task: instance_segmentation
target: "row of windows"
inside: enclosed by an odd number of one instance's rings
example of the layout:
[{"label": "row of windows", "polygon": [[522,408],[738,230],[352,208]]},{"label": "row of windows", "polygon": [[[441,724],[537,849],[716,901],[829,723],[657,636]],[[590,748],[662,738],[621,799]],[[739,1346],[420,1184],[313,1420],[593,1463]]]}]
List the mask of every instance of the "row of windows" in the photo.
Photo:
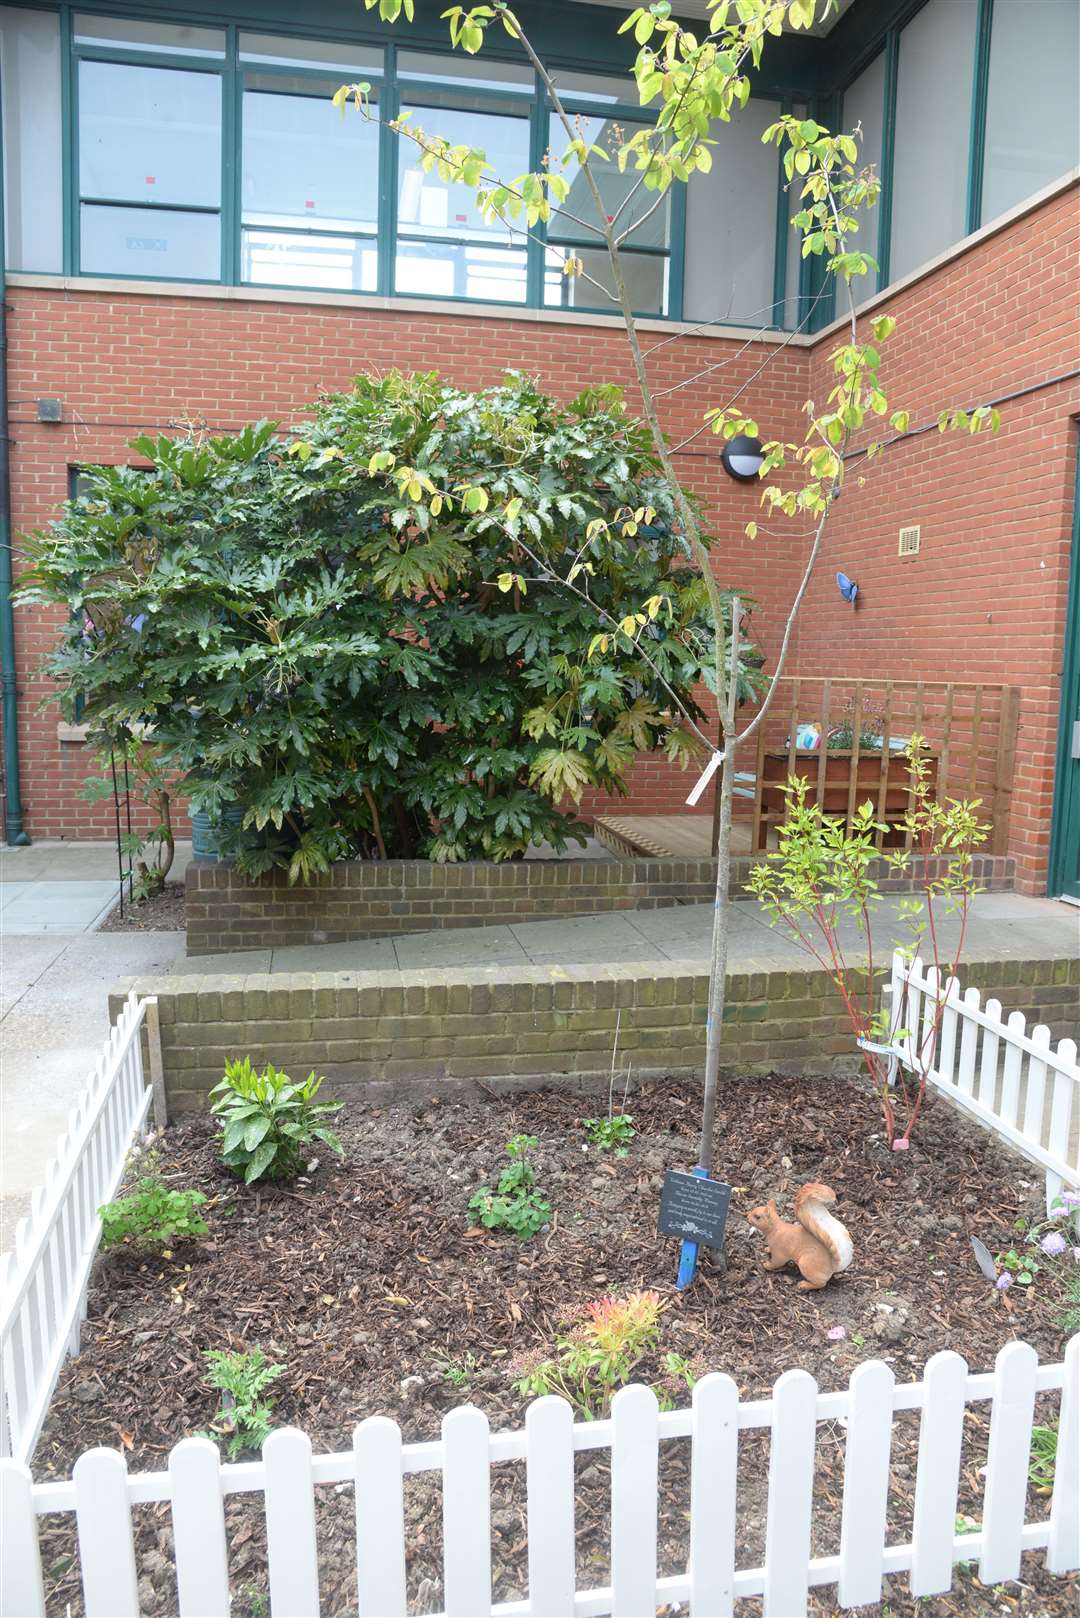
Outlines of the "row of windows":
[{"label": "row of windows", "polygon": [[[125,20],[1,5],[8,265],[16,269],[464,299],[610,310],[608,261],[577,222],[593,215],[580,177],[538,243],[483,219],[470,189],[423,173],[413,147],[383,126],[403,113],[414,126],[485,150],[494,173],[506,179],[564,154],[565,137],[527,65],[147,20]],[[1080,30],[1080,0],[1038,0],[1039,45],[1019,48],[1032,0],[929,0],[842,96],[843,125],[862,124],[864,156],[884,173],[883,205],[865,221],[865,245],[882,260],[882,283],[905,273],[1070,168],[1080,145],[1074,71]],[[638,312],[751,325],[794,326],[808,307],[806,278],[775,151],[760,135],[782,110],[780,102],[754,99],[732,124],[717,127],[713,167],[652,212],[653,194],[637,193],[642,222],[627,247],[625,270]],[[635,95],[630,78],[560,72],[559,88],[588,142],[610,150],[641,126],[646,115],[620,104]],[[340,83],[360,78],[372,84],[372,121],[334,110],[330,98]],[[597,168],[608,213],[617,214],[635,177],[603,162]],[[568,254],[582,261],[584,276],[562,273]],[[994,19],[989,39],[980,40],[979,18]]]}]

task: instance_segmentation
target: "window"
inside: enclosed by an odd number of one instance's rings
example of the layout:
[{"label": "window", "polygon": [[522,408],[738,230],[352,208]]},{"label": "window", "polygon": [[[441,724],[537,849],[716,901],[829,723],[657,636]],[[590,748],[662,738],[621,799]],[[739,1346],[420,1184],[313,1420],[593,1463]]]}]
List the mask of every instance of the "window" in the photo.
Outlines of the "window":
[{"label": "window", "polygon": [[1080,7],[1075,0],[1042,0],[1034,9],[1028,0],[995,0],[990,48],[981,217],[987,223],[1080,163],[1080,97],[1077,86],[1077,65],[1080,60]]},{"label": "window", "polygon": [[197,27],[143,20],[110,18],[76,13],[73,24],[73,36],[76,46],[82,45],[153,52],[220,58],[225,57],[225,31],[219,28]]},{"label": "window", "polygon": [[[499,302],[525,303],[527,291],[526,236],[482,215],[472,188],[423,171],[418,148],[405,138],[398,151],[397,230],[393,290],[404,295],[457,297]],[[509,181],[530,169],[530,102],[506,93],[518,89],[533,91],[532,72],[507,66],[464,60],[443,68],[440,58],[402,51],[399,60],[401,114],[413,128],[445,137],[452,145],[466,145],[484,150],[492,176]],[[481,106],[461,104],[469,92],[460,87],[466,81],[478,87]]]},{"label": "window", "polygon": [[5,6],[0,9],[0,65],[2,80],[6,262],[9,269],[31,272],[60,272],[63,268],[63,200],[61,146],[61,46],[59,20],[55,14]]},{"label": "window", "polygon": [[367,123],[356,113],[343,118],[330,100],[337,86],[335,81],[287,76],[251,75],[245,79],[243,102],[241,279],[246,282],[374,292],[377,285],[379,134],[377,123]]},{"label": "window", "polygon": [[930,0],[900,34],[895,124],[890,263],[891,278],[900,278],[959,241],[965,232],[967,165],[978,0]]},{"label": "window", "polygon": [[[880,179],[883,145],[885,78],[885,56],[882,52],[844,92],[842,108],[842,128],[848,132],[861,125],[862,135],[859,145],[859,169],[873,165]],[[862,248],[878,259],[880,199],[878,205],[858,210],[859,232],[853,246]]]},{"label": "window", "polygon": [[[586,181],[571,161],[564,172],[560,165],[570,141],[559,120],[551,115],[550,144],[553,171],[566,173],[571,189],[561,209],[554,212],[546,230],[550,246],[545,257],[544,302],[549,306],[590,308],[610,311],[618,307],[606,293],[614,292],[607,251],[588,227],[596,222],[595,202]],[[640,172],[630,163],[622,173],[614,161],[597,163],[595,171],[608,219],[616,221],[619,234],[629,232],[621,246],[624,272],[636,313],[657,314],[668,313],[671,197],[644,188]],[[575,113],[575,126],[588,144],[611,153],[640,130],[646,130],[652,126],[615,115]],[[563,266],[570,257],[580,262],[584,275],[565,275]]]},{"label": "window", "polygon": [[221,137],[221,80],[219,74],[85,59],[79,65],[80,266],[89,272],[187,279],[217,279],[220,273]]},{"label": "window", "polygon": [[[777,240],[778,153],[775,145],[762,145],[761,135],[781,115],[780,103],[752,101],[733,122],[717,126],[711,171],[693,175],[687,189],[685,315],[696,321],[726,321],[754,326],[771,324],[773,315],[774,269]],[[782,195],[785,222],[795,210],[796,191]]]}]

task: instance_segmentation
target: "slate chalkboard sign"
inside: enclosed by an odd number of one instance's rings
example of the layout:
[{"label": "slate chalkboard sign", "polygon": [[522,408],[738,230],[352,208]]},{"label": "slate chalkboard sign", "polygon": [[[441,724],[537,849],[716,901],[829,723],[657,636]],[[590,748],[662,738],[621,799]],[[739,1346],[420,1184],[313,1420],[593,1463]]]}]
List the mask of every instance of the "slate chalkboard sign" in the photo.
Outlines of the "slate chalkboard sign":
[{"label": "slate chalkboard sign", "polygon": [[716,1249],[722,1248],[731,1191],[731,1187],[725,1183],[670,1169],[665,1175],[662,1191],[658,1222],[658,1233],[682,1238]]}]

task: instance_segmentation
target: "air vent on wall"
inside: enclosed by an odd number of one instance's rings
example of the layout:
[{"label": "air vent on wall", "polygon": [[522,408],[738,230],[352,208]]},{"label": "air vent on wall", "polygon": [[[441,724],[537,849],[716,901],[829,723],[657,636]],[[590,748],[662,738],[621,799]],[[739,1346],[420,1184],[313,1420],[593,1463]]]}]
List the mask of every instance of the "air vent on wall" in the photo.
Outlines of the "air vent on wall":
[{"label": "air vent on wall", "polygon": [[899,531],[898,554],[902,556],[913,556],[919,553],[921,528],[917,526],[902,527]]}]

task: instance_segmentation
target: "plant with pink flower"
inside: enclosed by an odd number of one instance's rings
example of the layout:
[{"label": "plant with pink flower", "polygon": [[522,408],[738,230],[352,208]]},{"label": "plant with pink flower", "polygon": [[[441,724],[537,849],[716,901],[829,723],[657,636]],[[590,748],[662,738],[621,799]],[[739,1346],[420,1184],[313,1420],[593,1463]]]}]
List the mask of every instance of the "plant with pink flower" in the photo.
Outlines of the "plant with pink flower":
[{"label": "plant with pink flower", "polygon": [[[660,1318],[666,1306],[656,1290],[638,1290],[623,1298],[607,1297],[592,1302],[557,1335],[555,1353],[538,1363],[517,1361],[511,1368],[518,1391],[525,1396],[556,1394],[566,1398],[587,1421],[607,1414],[614,1391],[628,1382],[638,1365],[660,1348]],[[663,1361],[667,1374],[655,1388],[662,1403],[670,1405],[668,1380],[692,1387],[696,1376],[691,1362],[669,1352]]]}]

